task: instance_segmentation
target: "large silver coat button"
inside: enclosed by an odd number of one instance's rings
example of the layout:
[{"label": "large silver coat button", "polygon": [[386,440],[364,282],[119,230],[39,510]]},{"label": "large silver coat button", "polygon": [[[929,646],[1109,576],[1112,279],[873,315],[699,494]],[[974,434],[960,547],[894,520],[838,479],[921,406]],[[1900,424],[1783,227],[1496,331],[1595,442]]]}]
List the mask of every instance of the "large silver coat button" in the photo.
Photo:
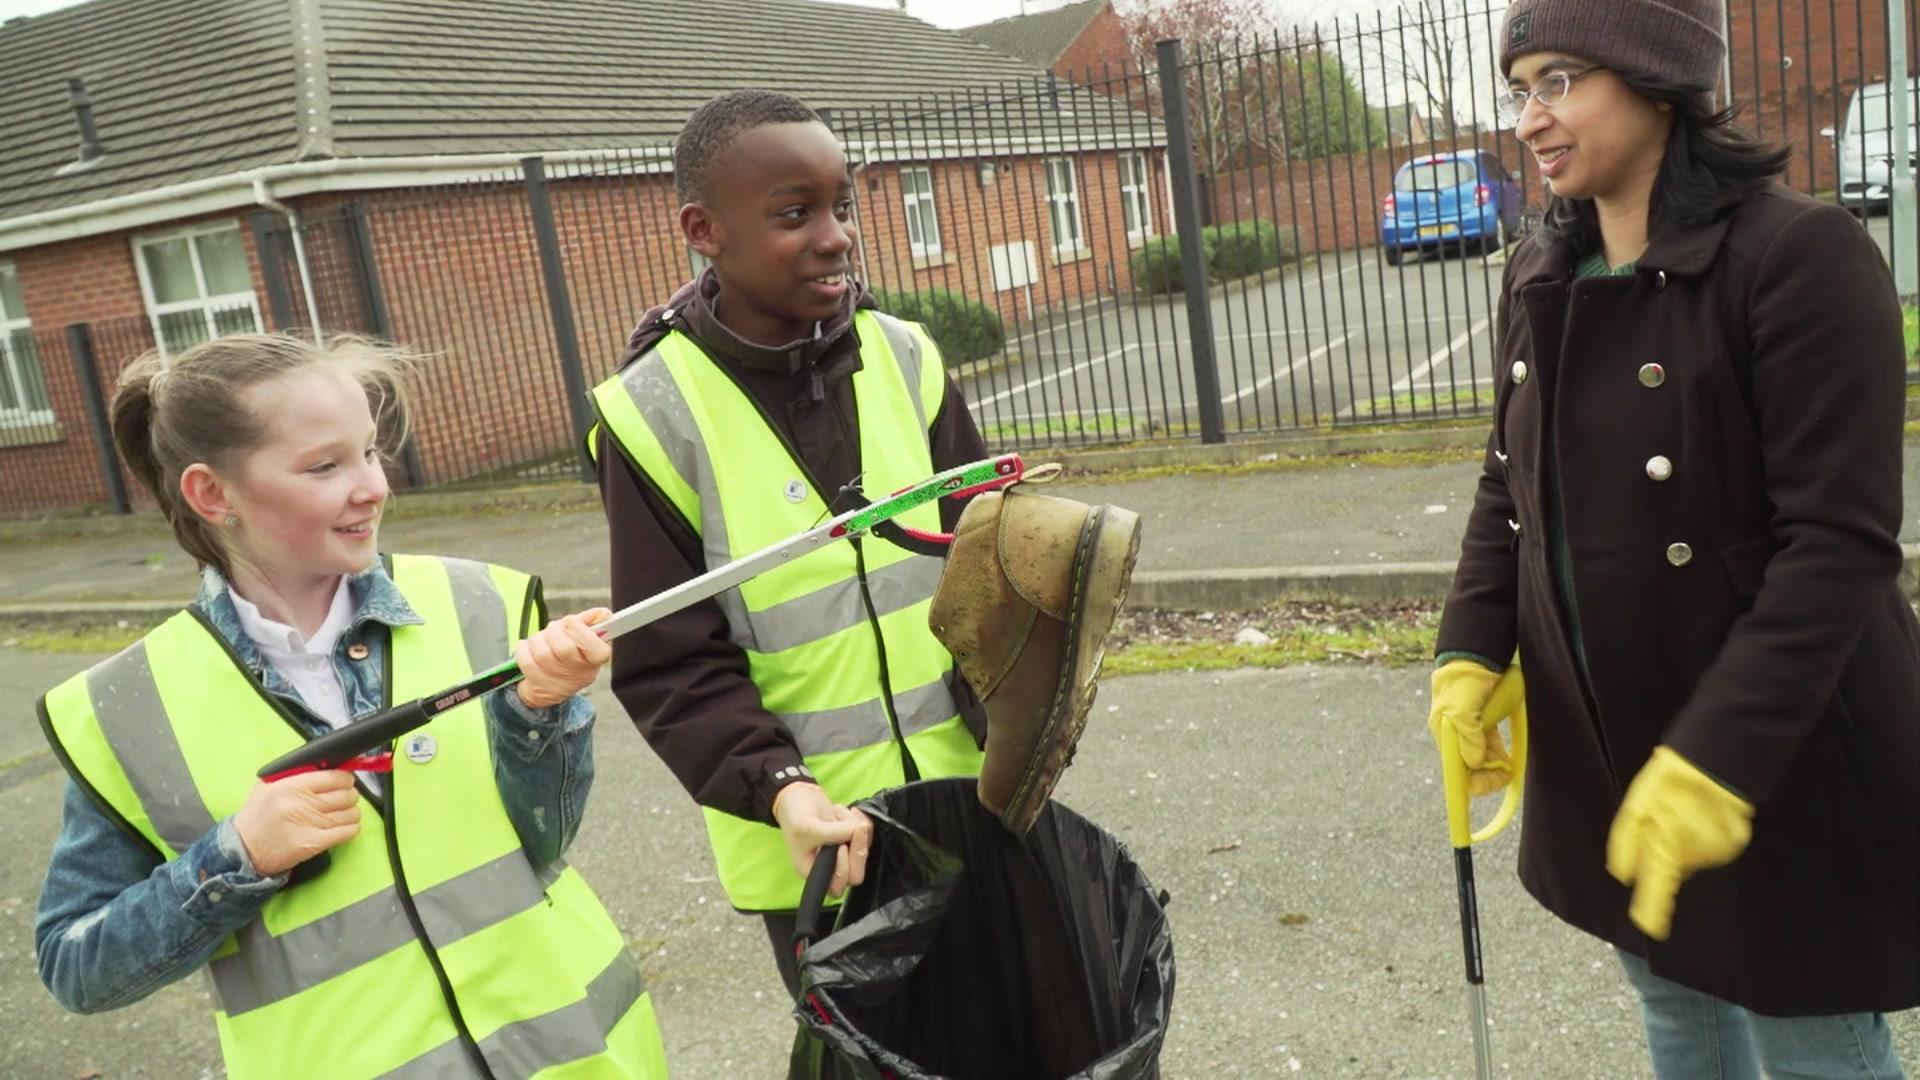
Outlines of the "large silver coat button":
[{"label": "large silver coat button", "polygon": [[1682,542],[1669,545],[1666,553],[1669,563],[1676,567],[1686,566],[1693,559],[1693,551],[1690,545]]},{"label": "large silver coat button", "polygon": [[1663,290],[1667,287],[1668,281],[1668,277],[1665,271],[1656,271],[1656,290]]},{"label": "large silver coat button", "polygon": [[1522,384],[1526,382],[1529,376],[1529,365],[1524,361],[1515,361],[1511,368],[1511,379],[1516,384]]},{"label": "large silver coat button", "polygon": [[1647,460],[1645,467],[1646,474],[1653,482],[1663,482],[1669,479],[1673,473],[1673,464],[1666,456],[1656,455]]},{"label": "large silver coat button", "polygon": [[1659,388],[1664,383],[1666,376],[1662,365],[1655,363],[1649,363],[1640,367],[1638,374],[1638,380],[1645,388]]}]

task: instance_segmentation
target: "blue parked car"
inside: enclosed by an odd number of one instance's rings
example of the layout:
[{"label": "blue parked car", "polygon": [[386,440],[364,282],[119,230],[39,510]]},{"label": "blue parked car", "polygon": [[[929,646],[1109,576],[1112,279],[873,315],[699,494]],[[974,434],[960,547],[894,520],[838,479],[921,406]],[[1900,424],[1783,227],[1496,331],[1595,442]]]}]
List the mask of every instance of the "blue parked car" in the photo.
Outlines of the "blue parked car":
[{"label": "blue parked car", "polygon": [[1483,252],[1503,248],[1520,230],[1525,202],[1520,188],[1494,155],[1486,151],[1466,150],[1419,157],[1401,166],[1394,179],[1394,192],[1383,201],[1381,235],[1385,260],[1391,265],[1398,265],[1406,254],[1457,246],[1464,252],[1470,243]]}]

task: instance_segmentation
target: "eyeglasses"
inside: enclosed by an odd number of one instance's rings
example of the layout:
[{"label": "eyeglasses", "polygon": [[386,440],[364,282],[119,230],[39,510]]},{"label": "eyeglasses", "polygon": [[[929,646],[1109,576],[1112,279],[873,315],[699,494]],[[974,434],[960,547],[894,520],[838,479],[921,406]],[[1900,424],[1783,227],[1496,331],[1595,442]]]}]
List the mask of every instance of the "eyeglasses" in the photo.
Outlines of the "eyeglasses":
[{"label": "eyeglasses", "polygon": [[1602,69],[1598,66],[1575,72],[1555,71],[1545,76],[1530,89],[1513,88],[1502,91],[1497,100],[1499,112],[1503,122],[1510,125],[1518,122],[1529,100],[1537,100],[1543,107],[1550,108],[1565,100],[1577,80]]}]

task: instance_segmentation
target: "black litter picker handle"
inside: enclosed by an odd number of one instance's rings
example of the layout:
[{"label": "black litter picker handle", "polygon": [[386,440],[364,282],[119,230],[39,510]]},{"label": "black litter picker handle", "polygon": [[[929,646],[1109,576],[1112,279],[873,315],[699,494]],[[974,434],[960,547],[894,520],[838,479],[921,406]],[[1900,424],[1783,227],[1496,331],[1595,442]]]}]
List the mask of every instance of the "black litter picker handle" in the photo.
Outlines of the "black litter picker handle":
[{"label": "black litter picker handle", "polygon": [[816,937],[832,880],[841,844],[836,843],[823,846],[816,851],[815,861],[806,881],[795,920],[794,943],[796,950],[803,948]]},{"label": "black litter picker handle", "polygon": [[[800,534],[791,536],[620,610],[594,628],[608,641],[735,587],[761,573],[840,540],[862,536],[908,511],[947,498],[961,498],[1019,483],[1026,469],[1018,454],[1004,454],[948,470],[882,498],[861,504]],[[311,741],[261,768],[258,775],[267,781],[319,769],[379,771],[391,768],[391,741],[422,726],[440,713],[519,681],[524,675],[510,658],[461,684],[348,725]]]}]

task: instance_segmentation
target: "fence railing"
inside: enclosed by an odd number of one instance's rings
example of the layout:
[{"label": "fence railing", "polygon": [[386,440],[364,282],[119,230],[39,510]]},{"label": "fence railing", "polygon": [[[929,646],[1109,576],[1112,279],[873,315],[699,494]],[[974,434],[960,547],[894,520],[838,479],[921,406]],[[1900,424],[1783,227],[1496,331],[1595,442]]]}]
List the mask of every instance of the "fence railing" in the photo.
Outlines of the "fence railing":
[{"label": "fence railing", "polygon": [[[1503,5],[1456,6],[1408,0],[1397,10],[1205,45],[1166,42],[1147,66],[1129,63],[828,112],[854,174],[862,275],[884,307],[928,323],[989,442],[1002,449],[1230,437],[1256,433],[1483,416],[1491,405],[1495,311],[1506,249],[1537,222],[1545,197],[1532,157],[1496,120],[1496,42]],[[586,390],[613,371],[632,325],[701,269],[679,235],[669,147],[552,156],[443,186],[330,197],[301,209],[297,238],[283,216],[259,213],[248,234],[266,304],[213,319],[215,332],[259,324],[366,333],[404,343],[424,357],[414,441],[394,475],[403,484],[489,483],[581,475]],[[1791,185],[1858,209],[1892,263],[1913,266],[1920,256],[1893,243],[1873,87],[1886,82],[1891,45],[1884,6],[1875,0],[1732,0],[1727,94],[1750,130],[1792,144]],[[0,506],[116,500],[99,452],[72,441],[90,432],[87,362],[64,327],[11,332],[0,343],[0,451],[6,464]],[[140,318],[91,325],[93,380],[108,393],[120,364],[154,344],[152,324]],[[162,326],[173,347],[205,329]]]}]

